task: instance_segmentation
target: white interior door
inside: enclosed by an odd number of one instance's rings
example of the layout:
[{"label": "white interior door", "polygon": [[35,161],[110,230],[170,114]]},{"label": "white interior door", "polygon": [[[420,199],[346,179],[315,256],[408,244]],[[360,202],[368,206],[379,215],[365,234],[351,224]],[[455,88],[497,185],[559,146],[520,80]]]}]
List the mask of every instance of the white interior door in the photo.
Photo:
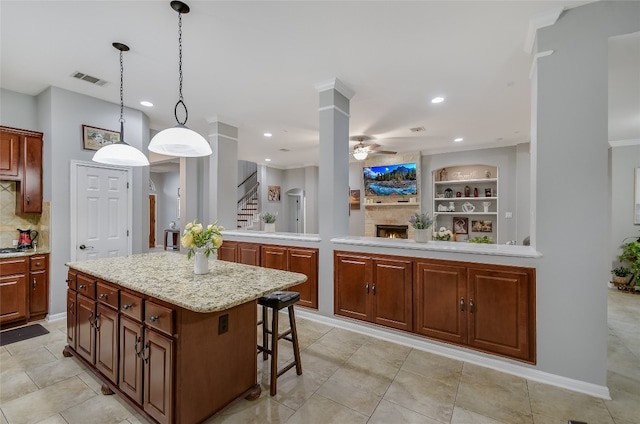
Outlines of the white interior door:
[{"label": "white interior door", "polygon": [[[130,211],[130,198],[128,190],[129,170],[120,168],[115,168],[76,163],[75,168],[75,199],[76,207],[71,209],[75,212],[75,241],[75,250],[72,245],[72,260],[84,260],[128,255],[130,251],[129,233]],[[72,231],[74,218],[72,215]]]}]

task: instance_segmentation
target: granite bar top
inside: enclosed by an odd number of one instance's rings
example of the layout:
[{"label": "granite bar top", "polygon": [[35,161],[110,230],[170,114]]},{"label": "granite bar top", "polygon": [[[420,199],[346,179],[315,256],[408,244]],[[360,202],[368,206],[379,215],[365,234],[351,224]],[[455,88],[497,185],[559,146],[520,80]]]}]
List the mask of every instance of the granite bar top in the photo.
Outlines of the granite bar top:
[{"label": "granite bar top", "polygon": [[65,263],[69,268],[88,274],[103,280],[170,303],[192,311],[206,313],[225,310],[253,300],[272,292],[285,289],[306,281],[307,277],[303,274],[233,263],[214,259],[212,255],[209,260],[209,273],[204,275],[194,275],[194,258],[188,261],[186,255],[170,252],[160,252],[76,262]]}]

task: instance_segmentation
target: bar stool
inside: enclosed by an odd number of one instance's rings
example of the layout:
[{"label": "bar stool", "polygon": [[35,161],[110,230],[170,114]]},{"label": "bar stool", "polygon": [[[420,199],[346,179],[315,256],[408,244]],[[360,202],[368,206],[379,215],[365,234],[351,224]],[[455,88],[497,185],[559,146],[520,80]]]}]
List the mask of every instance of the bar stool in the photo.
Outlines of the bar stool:
[{"label": "bar stool", "polygon": [[[278,291],[262,297],[258,299],[258,304],[262,306],[262,320],[257,323],[258,326],[262,324],[263,328],[262,335],[262,345],[257,345],[258,353],[262,352],[264,361],[271,355],[270,374],[270,396],[276,395],[276,384],[277,378],[295,366],[297,375],[301,375],[302,371],[294,311],[294,304],[300,300],[300,293],[294,292]],[[293,347],[294,360],[285,366],[280,370],[278,370],[278,340],[284,339],[292,343]],[[278,321],[279,309],[288,308],[290,328],[283,333],[279,333],[278,326]],[[268,328],[268,309],[272,309],[272,320],[271,329]],[[269,349],[268,335],[271,334],[271,349]]]}]

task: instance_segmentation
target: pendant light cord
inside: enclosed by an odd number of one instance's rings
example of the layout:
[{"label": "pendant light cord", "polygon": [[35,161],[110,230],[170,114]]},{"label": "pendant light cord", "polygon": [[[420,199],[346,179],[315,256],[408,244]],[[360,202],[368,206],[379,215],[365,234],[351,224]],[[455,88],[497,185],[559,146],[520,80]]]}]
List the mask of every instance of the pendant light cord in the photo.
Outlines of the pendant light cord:
[{"label": "pendant light cord", "polygon": [[120,50],[120,141],[124,143],[124,132],[123,103],[123,52],[124,51]]},{"label": "pendant light cord", "polygon": [[[182,14],[183,13],[179,12],[178,32],[179,50],[179,99],[174,109],[174,115],[179,125],[185,126],[188,119],[188,111],[186,105],[183,100],[182,88],[183,84],[182,61]],[[185,119],[181,122],[178,117],[178,108],[181,104],[184,109],[185,113]]]}]

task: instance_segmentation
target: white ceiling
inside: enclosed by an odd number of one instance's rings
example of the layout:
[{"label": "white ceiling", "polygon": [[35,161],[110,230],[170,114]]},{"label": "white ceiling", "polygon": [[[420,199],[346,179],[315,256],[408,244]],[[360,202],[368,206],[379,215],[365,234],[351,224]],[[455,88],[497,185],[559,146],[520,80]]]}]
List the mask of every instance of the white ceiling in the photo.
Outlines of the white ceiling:
[{"label": "white ceiling", "polygon": [[[523,143],[529,141],[531,54],[524,49],[531,18],[559,7],[574,7],[590,1],[471,1],[467,2],[441,1],[316,1],[283,2],[261,1],[187,1],[192,12],[183,16],[184,99],[189,111],[188,126],[207,136],[208,120],[216,117],[239,128],[238,158],[262,163],[271,157],[271,166],[286,168],[318,163],[318,94],[314,86],[336,77],[356,92],[351,102],[350,135],[372,135],[385,149],[429,153]],[[125,106],[143,110],[150,118],[151,128],[159,130],[176,124],[172,113],[178,96],[177,14],[166,1],[0,1],[1,88],[35,96],[52,85],[119,104],[119,52],[110,45],[117,40],[132,48],[125,55]],[[631,120],[627,106],[614,109],[620,124],[614,139],[640,138],[640,123]],[[109,81],[103,88],[70,77],[76,70]],[[446,101],[436,106],[429,100],[440,94]],[[139,106],[141,99],[155,103],[153,109]],[[623,41],[632,50],[639,38]],[[411,127],[425,127],[425,132],[411,133]],[[463,143],[452,143],[455,137],[464,137]],[[271,139],[261,135],[272,131]]]}]

